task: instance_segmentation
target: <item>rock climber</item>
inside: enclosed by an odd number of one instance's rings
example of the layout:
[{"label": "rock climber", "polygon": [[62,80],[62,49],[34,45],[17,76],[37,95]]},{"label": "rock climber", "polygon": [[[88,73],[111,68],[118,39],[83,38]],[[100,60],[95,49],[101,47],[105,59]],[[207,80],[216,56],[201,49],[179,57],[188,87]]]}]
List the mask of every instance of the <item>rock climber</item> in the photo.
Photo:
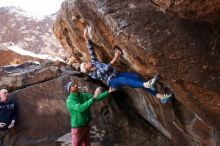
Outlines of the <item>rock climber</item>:
[{"label": "rock climber", "polygon": [[161,103],[166,103],[170,101],[172,96],[172,94],[161,94],[157,92],[156,87],[156,83],[158,79],[158,75],[156,75],[150,80],[146,82],[137,74],[135,73],[125,72],[121,72],[117,71],[115,67],[113,67],[116,61],[120,58],[121,54],[121,52],[119,51],[115,51],[114,58],[108,63],[107,64],[99,61],[94,50],[94,45],[90,38],[89,37],[88,32],[88,28],[85,28],[84,33],[84,38],[85,38],[87,42],[87,46],[89,50],[91,61],[81,63],[80,67],[80,71],[89,75],[91,78],[100,80],[107,84],[109,86],[116,89],[120,88],[124,86],[128,86],[134,88],[143,88],[149,93],[159,99],[160,99]]}]

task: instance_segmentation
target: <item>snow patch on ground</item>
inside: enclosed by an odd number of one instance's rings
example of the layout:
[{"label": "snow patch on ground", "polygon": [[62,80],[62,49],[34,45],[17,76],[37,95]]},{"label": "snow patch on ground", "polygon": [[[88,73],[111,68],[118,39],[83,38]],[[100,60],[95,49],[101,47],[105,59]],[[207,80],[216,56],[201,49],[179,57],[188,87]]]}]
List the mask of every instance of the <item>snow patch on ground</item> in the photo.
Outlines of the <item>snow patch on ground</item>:
[{"label": "snow patch on ground", "polygon": [[4,34],[6,32],[7,28],[8,27],[4,27],[0,29],[1,30],[0,33]]},{"label": "snow patch on ground", "polygon": [[21,28],[21,30],[25,30],[26,29],[26,25],[23,25]]},{"label": "snow patch on ground", "polygon": [[53,32],[51,28],[49,28],[48,32],[49,30],[49,33],[53,34]]},{"label": "snow patch on ground", "polygon": [[19,54],[33,57],[41,59],[46,59],[54,61],[58,61],[65,62],[62,58],[58,57],[55,56],[55,57],[50,56],[46,54],[36,54],[32,52],[25,50],[17,46],[10,42],[6,42],[8,43],[4,43],[2,44],[10,50],[15,52]]},{"label": "snow patch on ground", "polygon": [[22,30],[22,33],[29,33],[31,31],[27,30]]},{"label": "snow patch on ground", "polygon": [[42,32],[36,31],[38,30],[33,30],[32,33],[36,35],[40,34]]},{"label": "snow patch on ground", "polygon": [[32,37],[24,38],[25,41],[34,42],[36,38],[35,37],[34,35],[30,36]]}]

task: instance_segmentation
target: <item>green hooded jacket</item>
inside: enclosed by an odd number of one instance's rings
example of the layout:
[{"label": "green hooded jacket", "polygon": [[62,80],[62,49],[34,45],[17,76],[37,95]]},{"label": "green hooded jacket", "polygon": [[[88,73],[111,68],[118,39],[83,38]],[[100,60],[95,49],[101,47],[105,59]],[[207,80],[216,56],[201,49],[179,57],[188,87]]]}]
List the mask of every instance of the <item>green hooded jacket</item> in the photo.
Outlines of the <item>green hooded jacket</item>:
[{"label": "green hooded jacket", "polygon": [[87,125],[92,119],[91,115],[90,108],[93,104],[94,102],[104,100],[108,95],[109,97],[109,92],[107,91],[105,91],[94,99],[92,94],[88,93],[70,93],[70,94],[67,99],[66,102],[67,109],[69,110],[71,117],[71,127],[74,128],[81,127]]}]

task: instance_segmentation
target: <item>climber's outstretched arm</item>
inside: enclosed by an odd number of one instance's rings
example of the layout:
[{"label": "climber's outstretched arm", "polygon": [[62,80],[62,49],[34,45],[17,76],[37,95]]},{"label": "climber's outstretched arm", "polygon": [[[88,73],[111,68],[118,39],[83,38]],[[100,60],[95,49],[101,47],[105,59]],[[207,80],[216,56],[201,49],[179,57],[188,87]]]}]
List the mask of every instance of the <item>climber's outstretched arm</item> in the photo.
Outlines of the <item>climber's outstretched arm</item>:
[{"label": "climber's outstretched arm", "polygon": [[96,54],[94,50],[94,45],[92,41],[90,39],[88,35],[88,28],[85,28],[84,31],[84,38],[86,39],[87,43],[87,47],[89,50],[89,52],[91,59],[92,62],[97,61],[98,61]]}]

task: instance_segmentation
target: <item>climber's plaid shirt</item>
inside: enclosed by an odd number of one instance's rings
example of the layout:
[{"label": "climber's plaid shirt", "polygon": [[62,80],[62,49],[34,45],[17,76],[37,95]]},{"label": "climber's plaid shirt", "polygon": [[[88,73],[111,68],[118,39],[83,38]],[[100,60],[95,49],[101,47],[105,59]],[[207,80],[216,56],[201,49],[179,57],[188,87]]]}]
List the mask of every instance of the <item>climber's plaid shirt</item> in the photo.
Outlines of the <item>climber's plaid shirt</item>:
[{"label": "climber's plaid shirt", "polygon": [[106,64],[99,61],[97,58],[96,54],[94,50],[94,45],[92,41],[90,40],[89,39],[87,46],[88,47],[91,58],[91,61],[92,65],[96,67],[96,70],[93,71],[89,73],[89,76],[93,78],[94,79],[102,80],[103,81],[108,84],[109,84],[110,80],[115,77],[117,77],[118,73],[118,72],[110,63]]}]

